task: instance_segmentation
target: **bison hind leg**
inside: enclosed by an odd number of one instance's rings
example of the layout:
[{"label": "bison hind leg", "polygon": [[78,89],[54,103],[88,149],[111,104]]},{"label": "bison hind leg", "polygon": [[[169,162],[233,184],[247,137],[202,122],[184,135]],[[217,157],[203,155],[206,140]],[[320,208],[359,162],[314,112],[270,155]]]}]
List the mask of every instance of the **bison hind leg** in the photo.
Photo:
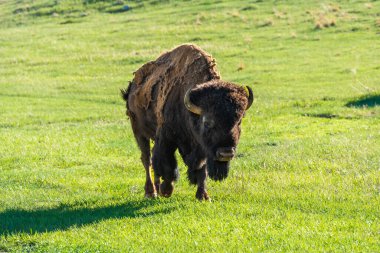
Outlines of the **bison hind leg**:
[{"label": "bison hind leg", "polygon": [[[177,181],[179,177],[179,171],[177,166],[177,162],[175,157],[175,153],[176,147],[175,143],[165,138],[160,138],[161,136],[156,139],[155,145],[153,149],[153,156],[152,161],[155,174],[158,177],[155,177],[155,182],[156,186],[159,185],[159,191],[161,195],[165,197],[169,197],[172,195],[174,188],[174,181]],[[163,182],[159,184],[161,178]]]},{"label": "bison hind leg", "polygon": [[146,175],[146,180],[144,188],[145,192],[145,197],[148,198],[156,198],[157,196],[157,192],[155,188],[155,186],[152,181],[151,168],[150,144],[149,139],[141,136],[136,136],[136,139],[139,147],[141,151],[141,160],[145,169]]},{"label": "bison hind leg", "polygon": [[155,198],[157,197],[157,193],[156,188],[152,181],[151,175],[151,171],[149,167],[148,170],[150,170],[146,172],[146,180],[144,188],[145,192],[145,198]]}]

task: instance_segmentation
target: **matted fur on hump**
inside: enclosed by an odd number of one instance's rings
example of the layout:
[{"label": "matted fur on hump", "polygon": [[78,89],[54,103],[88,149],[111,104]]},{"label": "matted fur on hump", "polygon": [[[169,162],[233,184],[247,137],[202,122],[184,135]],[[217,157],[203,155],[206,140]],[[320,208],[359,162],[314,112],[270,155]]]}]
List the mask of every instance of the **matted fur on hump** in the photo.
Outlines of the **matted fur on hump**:
[{"label": "matted fur on hump", "polygon": [[[164,122],[163,112],[163,108],[169,95],[173,88],[188,87],[200,83],[206,82],[213,79],[220,79],[220,76],[216,68],[216,64],[214,59],[200,48],[194,45],[185,44],[161,55],[157,60],[146,63],[134,73],[134,78],[132,82],[136,88],[132,91],[137,99],[137,105],[141,108],[147,109],[151,102],[156,99],[156,106],[154,110],[159,126]],[[153,94],[154,89],[157,91]]]}]

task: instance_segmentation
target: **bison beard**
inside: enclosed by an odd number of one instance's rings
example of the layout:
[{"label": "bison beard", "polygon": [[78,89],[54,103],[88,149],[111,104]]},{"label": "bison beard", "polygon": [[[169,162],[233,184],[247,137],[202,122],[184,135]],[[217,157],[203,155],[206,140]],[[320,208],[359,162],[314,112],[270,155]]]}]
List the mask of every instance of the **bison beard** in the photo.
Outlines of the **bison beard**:
[{"label": "bison beard", "polygon": [[218,181],[220,181],[226,178],[228,175],[229,170],[230,162],[223,162],[215,160],[208,159],[207,162],[207,166],[208,176],[212,179]]},{"label": "bison beard", "polygon": [[[197,184],[196,198],[200,200],[209,200],[205,184],[207,175],[214,180],[223,180],[228,176],[230,161],[235,156],[235,151],[240,135],[240,124],[245,112],[251,105],[253,101],[253,93],[249,87],[244,88],[238,85],[220,80],[220,76],[215,66],[215,60],[209,55],[195,45],[182,45],[164,54],[156,60],[144,65],[134,73],[134,78],[126,90],[122,90],[122,95],[126,103],[127,111],[135,138],[141,151],[141,159],[146,171],[145,197],[156,197],[158,193],[166,197],[172,196],[174,186],[174,182],[178,177],[178,169],[174,151],[178,150],[188,168],[188,178],[191,184]],[[153,165],[154,175],[154,181],[151,175],[151,165]],[[154,146],[151,152],[150,140],[154,140]]]}]

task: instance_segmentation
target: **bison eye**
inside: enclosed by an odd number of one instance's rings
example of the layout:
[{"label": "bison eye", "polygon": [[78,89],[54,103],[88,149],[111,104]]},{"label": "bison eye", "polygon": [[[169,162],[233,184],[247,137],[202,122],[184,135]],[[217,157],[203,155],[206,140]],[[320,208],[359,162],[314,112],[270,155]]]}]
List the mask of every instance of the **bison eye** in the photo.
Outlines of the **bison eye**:
[{"label": "bison eye", "polygon": [[214,122],[215,121],[212,120],[204,122],[204,127],[208,129],[210,129],[214,127]]},{"label": "bison eye", "polygon": [[214,124],[214,120],[210,119],[206,119],[208,118],[204,116],[202,119],[203,124],[206,129],[210,129],[213,128],[215,123]]}]

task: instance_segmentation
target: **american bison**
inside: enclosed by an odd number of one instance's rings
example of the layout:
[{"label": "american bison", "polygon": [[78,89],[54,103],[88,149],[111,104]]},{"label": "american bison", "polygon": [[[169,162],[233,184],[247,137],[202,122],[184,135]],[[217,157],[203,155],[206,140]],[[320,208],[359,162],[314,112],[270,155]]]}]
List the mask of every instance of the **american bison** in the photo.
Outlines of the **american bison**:
[{"label": "american bison", "polygon": [[[212,57],[195,45],[185,44],[161,55],[157,60],[149,62],[144,65],[134,73],[134,77],[126,90],[122,90],[122,96],[126,102],[127,114],[130,119],[134,135],[141,152],[141,159],[146,171],[145,197],[156,197],[158,193],[166,197],[170,197],[173,191],[173,183],[178,179],[179,173],[175,156],[175,152],[178,148],[180,154],[188,168],[187,174],[190,184],[197,184],[196,198],[200,200],[209,200],[205,184],[207,175],[214,180],[221,180],[227,177],[230,161],[235,155],[241,131],[240,125],[245,112],[251,105],[254,99],[252,90],[248,87],[243,87],[222,80],[215,66],[215,61]],[[151,163],[154,171],[154,182],[152,181],[150,167]],[[150,140],[154,141],[151,158]]]}]

